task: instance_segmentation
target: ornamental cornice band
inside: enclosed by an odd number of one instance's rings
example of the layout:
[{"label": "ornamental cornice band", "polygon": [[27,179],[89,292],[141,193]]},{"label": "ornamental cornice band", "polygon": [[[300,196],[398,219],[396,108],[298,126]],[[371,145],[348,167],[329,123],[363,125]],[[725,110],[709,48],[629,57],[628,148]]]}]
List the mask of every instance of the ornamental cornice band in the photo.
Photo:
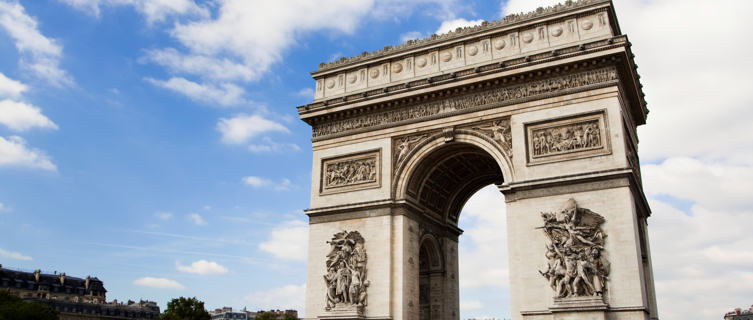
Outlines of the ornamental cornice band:
[{"label": "ornamental cornice band", "polygon": [[417,121],[424,121],[436,118],[492,108],[526,101],[530,99],[542,99],[549,95],[555,95],[564,94],[570,91],[601,85],[616,83],[618,76],[615,66],[611,66],[587,71],[505,87],[499,87],[488,90],[412,105],[398,109],[358,116],[347,119],[312,125],[312,140],[317,141],[327,138],[334,138],[342,135],[396,126]]}]

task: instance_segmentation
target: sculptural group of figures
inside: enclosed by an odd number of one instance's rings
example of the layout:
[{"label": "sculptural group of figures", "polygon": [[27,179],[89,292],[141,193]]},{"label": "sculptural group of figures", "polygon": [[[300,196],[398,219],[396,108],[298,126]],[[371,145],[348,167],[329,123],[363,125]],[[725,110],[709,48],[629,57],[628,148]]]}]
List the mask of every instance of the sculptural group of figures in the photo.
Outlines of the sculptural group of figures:
[{"label": "sculptural group of figures", "polygon": [[562,152],[601,146],[601,138],[599,129],[598,120],[559,127],[535,131],[532,138],[534,155],[544,155],[552,153]]},{"label": "sculptural group of figures", "polygon": [[583,296],[602,296],[606,288],[606,282],[609,271],[609,263],[603,256],[605,235],[599,226],[605,221],[602,216],[590,210],[583,208],[579,208],[574,200],[570,199],[562,210],[550,213],[541,212],[544,223],[543,229],[547,238],[546,245],[547,249],[546,256],[548,262],[544,270],[539,271],[549,282],[550,287],[555,291],[555,297],[560,298]]},{"label": "sculptural group of figures", "polygon": [[349,185],[358,183],[375,181],[377,172],[376,167],[376,160],[372,158],[367,159],[352,160],[329,164],[326,166],[326,186],[331,187],[335,187]]},{"label": "sculptural group of figures", "polygon": [[367,258],[364,246],[364,240],[360,233],[356,231],[351,232],[343,231],[334,235],[332,239],[328,242],[331,246],[331,251],[327,256],[326,265],[327,269],[327,273],[324,277],[327,289],[325,310],[329,311],[334,308],[357,309],[366,306],[366,289],[369,285],[369,281],[366,278],[366,262]]}]

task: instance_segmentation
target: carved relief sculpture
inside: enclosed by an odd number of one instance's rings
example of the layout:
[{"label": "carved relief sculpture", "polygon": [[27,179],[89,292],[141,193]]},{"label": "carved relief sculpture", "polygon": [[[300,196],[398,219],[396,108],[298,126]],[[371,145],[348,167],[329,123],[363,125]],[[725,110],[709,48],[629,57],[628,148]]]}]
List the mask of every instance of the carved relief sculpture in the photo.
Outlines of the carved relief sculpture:
[{"label": "carved relief sculpture", "polygon": [[534,130],[531,138],[533,142],[533,153],[534,157],[552,154],[596,148],[602,147],[602,142],[598,119],[589,121],[538,130]]},{"label": "carved relief sculpture", "polygon": [[364,246],[364,239],[358,231],[343,231],[333,235],[331,240],[327,242],[331,245],[331,251],[326,257],[326,268],[327,272],[324,276],[327,290],[325,307],[325,311],[353,311],[360,314],[366,305],[366,290],[370,283],[366,278],[366,266],[367,258]]},{"label": "carved relief sculpture", "polygon": [[489,123],[484,124],[472,127],[473,130],[477,130],[483,132],[490,137],[501,146],[508,156],[512,157],[512,144],[511,131],[509,119],[501,119],[499,120],[495,120]]},{"label": "carved relief sculpture", "polygon": [[407,157],[407,156],[415,147],[420,141],[427,138],[426,134],[416,136],[408,136],[396,139],[393,143],[394,147],[393,150],[393,154],[395,159],[393,168],[393,172]]},{"label": "carved relief sculpture", "polygon": [[549,281],[549,285],[554,292],[555,298],[590,297],[602,297],[606,289],[606,283],[609,271],[609,263],[603,255],[606,236],[600,226],[606,221],[602,216],[586,208],[579,208],[575,200],[569,199],[564,207],[560,211],[540,213],[545,225],[539,228],[544,230],[546,238],[546,251],[547,265],[539,273]]},{"label": "carved relief sculpture", "polygon": [[338,191],[336,189],[345,189],[342,191],[351,191],[355,189],[373,187],[379,185],[379,163],[380,151],[375,151],[366,153],[324,160],[322,166],[322,193]]}]

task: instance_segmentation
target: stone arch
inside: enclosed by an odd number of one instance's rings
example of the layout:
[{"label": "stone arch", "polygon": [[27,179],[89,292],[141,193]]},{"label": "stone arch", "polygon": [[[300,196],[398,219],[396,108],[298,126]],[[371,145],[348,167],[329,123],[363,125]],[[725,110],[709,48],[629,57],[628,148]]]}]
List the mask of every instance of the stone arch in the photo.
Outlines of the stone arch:
[{"label": "stone arch", "polygon": [[442,304],[446,298],[444,295],[444,286],[446,279],[444,257],[439,240],[433,234],[425,234],[421,239],[419,247],[419,267],[418,271],[419,289],[419,319],[441,319],[443,308]]},{"label": "stone arch", "polygon": [[[505,185],[514,180],[514,173],[510,155],[494,140],[478,131],[462,130],[451,130],[433,135],[418,143],[398,165],[392,187],[392,195],[396,200],[411,202],[421,205],[441,221],[456,225],[459,212],[469,197],[481,188],[490,184]],[[440,192],[442,199],[431,199],[439,197],[437,193],[431,189],[444,184],[452,184]]]}]

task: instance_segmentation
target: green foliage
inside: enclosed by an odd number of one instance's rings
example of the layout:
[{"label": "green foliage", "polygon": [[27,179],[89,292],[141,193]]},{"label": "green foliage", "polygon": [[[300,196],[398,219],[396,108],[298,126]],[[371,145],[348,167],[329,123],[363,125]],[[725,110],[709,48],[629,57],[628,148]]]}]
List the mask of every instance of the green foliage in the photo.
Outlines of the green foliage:
[{"label": "green foliage", "polygon": [[24,301],[18,297],[10,294],[5,291],[0,291],[0,320],[58,320],[58,313],[50,307],[34,301]]},{"label": "green foliage", "polygon": [[210,320],[210,316],[204,307],[204,302],[197,299],[195,297],[191,298],[180,297],[171,300],[168,304],[163,314],[160,315],[160,320]]}]

